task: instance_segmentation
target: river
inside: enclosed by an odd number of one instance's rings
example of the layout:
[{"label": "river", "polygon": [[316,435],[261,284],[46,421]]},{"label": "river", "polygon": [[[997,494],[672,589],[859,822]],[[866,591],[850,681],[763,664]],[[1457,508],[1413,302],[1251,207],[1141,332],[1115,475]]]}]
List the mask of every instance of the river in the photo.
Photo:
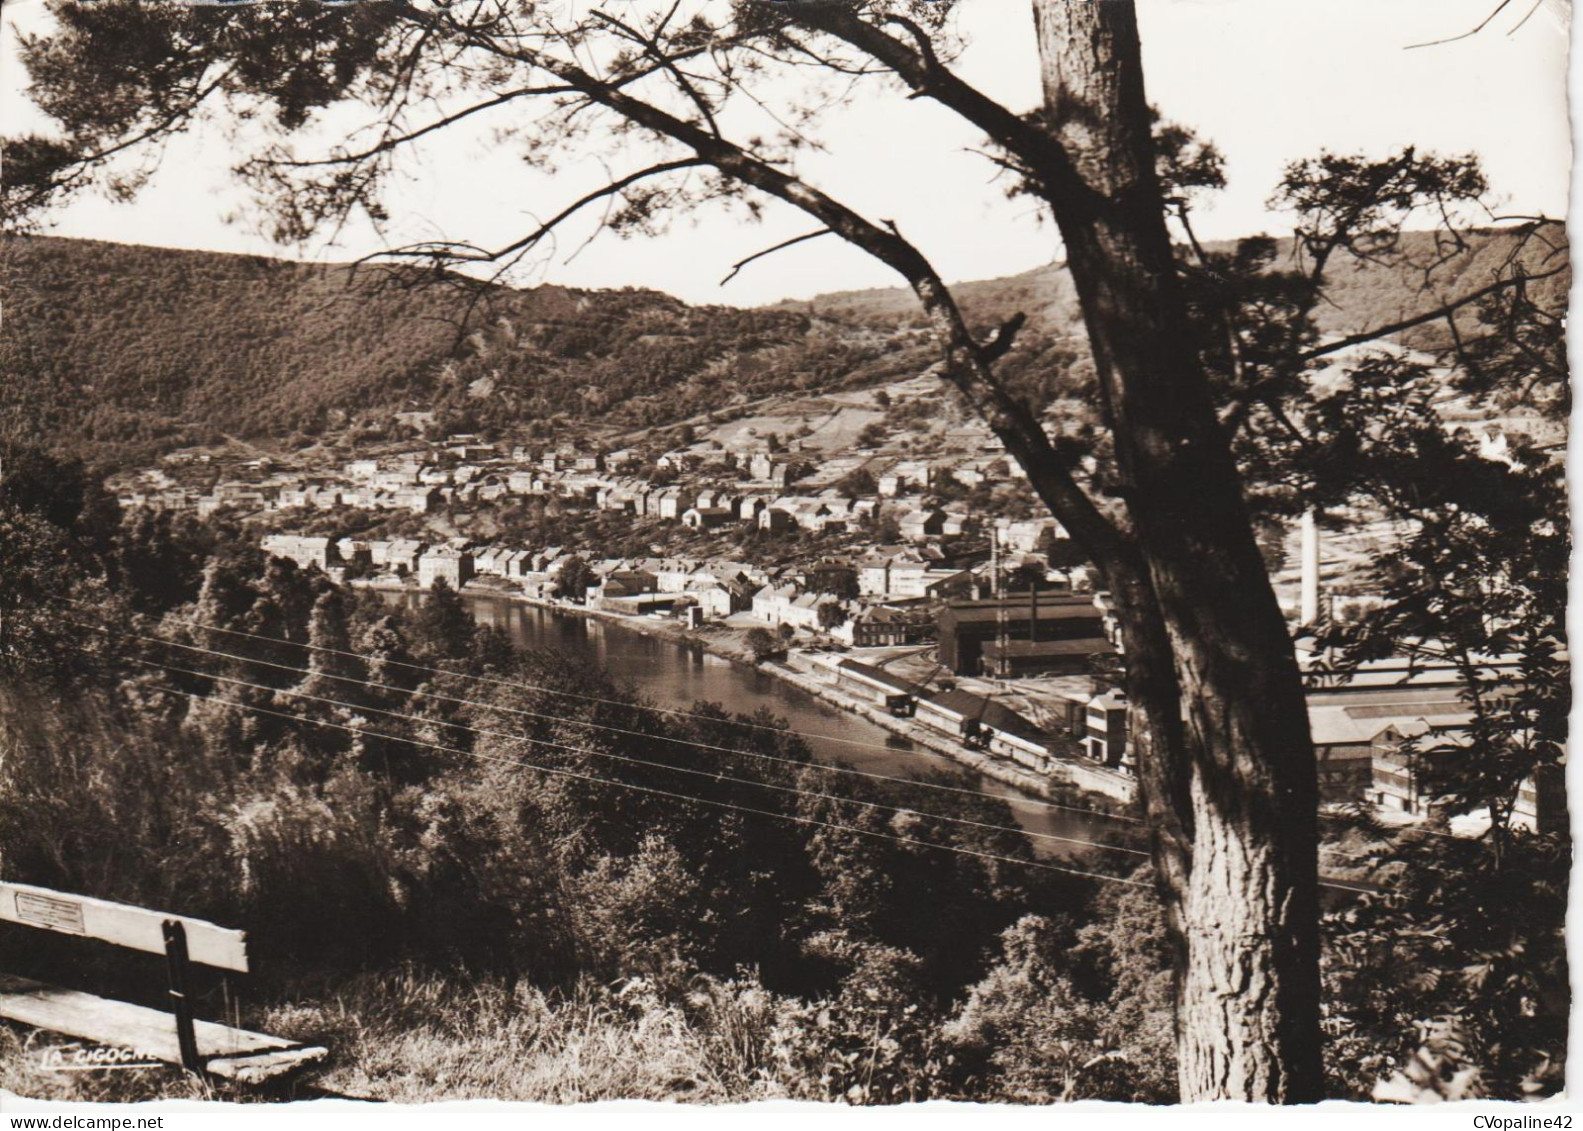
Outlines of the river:
[{"label": "river", "polygon": [[[656,706],[686,710],[699,701],[718,703],[733,713],[749,714],[766,707],[805,739],[818,762],[839,762],[870,773],[909,779],[939,768],[963,769],[951,759],[919,746],[863,718],[839,710],[773,676],[670,640],[637,632],[599,619],[563,614],[512,600],[468,595],[463,600],[477,622],[504,628],[517,646],[526,649],[554,649],[598,664],[619,682],[629,684]],[[1109,818],[1053,808],[1009,785],[974,773],[975,784],[988,795],[1004,799],[1025,831],[1089,841],[1115,842],[1126,825]],[[1114,872],[1117,854],[1057,841],[1034,839],[1033,846],[1040,857],[1072,861],[1099,856],[1107,858],[1106,870]],[[416,593],[385,593],[392,602],[410,606],[423,598]],[[828,788],[838,791],[838,779]]]}]

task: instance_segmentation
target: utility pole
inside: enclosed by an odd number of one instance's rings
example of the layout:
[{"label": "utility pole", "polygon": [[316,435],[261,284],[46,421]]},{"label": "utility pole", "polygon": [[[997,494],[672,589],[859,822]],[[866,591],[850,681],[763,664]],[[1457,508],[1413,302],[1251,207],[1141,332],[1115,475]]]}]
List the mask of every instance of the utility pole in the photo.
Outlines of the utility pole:
[{"label": "utility pole", "polygon": [[1320,556],[1319,536],[1315,511],[1311,508],[1304,512],[1301,522],[1301,565],[1300,624],[1305,627],[1312,626],[1318,622],[1320,614]]},{"label": "utility pole", "polygon": [[1009,642],[1008,610],[1006,606],[1000,558],[1000,535],[998,525],[991,524],[991,552],[992,592],[996,607],[997,632],[996,637],[997,654],[1001,669],[993,673],[997,678],[1004,679],[1004,669],[1010,661],[1007,654]]}]

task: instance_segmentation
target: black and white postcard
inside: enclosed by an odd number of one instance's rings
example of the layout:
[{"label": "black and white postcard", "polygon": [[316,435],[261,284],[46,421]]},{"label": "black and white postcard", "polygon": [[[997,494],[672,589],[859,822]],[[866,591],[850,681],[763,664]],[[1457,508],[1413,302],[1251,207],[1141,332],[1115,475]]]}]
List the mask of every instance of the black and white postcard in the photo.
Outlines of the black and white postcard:
[{"label": "black and white postcard", "polygon": [[0,1108],[25,1115],[207,1113],[339,1111],[310,1101],[554,1105],[641,1101],[704,1118],[725,1104],[836,1114],[934,1102],[1156,1119],[1216,1100],[1375,1120],[1408,1104],[1473,1104],[1456,1127],[1568,1128],[1568,656],[1568,0],[221,0],[7,0],[0,12]]}]

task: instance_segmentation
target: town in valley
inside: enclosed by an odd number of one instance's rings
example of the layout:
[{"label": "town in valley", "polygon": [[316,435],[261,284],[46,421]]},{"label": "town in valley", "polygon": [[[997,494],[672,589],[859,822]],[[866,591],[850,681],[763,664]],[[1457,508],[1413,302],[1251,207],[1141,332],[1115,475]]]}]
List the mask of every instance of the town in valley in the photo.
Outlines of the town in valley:
[{"label": "town in valley", "polygon": [[[1135,801],[1137,773],[1128,738],[1120,640],[1106,594],[1065,530],[1032,498],[1024,472],[984,424],[945,411],[948,426],[915,423],[941,406],[937,382],[927,376],[867,390],[756,405],[751,415],[708,413],[678,428],[539,445],[437,431],[433,412],[398,413],[395,424],[412,438],[361,446],[345,441],[267,456],[236,445],[179,450],[108,481],[122,504],[240,520],[264,551],[352,586],[423,593],[441,584],[458,593],[509,598],[676,639],[778,674],[805,690],[1037,795],[1081,791],[1101,803]],[[1410,744],[1430,748],[1469,723],[1463,673],[1442,657],[1402,655],[1339,676],[1303,628],[1374,606],[1368,564],[1401,533],[1399,525],[1363,514],[1322,533],[1310,513],[1277,532],[1274,576],[1308,673],[1308,705],[1326,804],[1365,804],[1392,822],[1424,822],[1440,810]],[[1443,408],[1447,431],[1472,437],[1485,459],[1510,463],[1508,429],[1554,459],[1564,450],[1554,429],[1531,414],[1483,420],[1452,399]],[[1512,820],[1535,831],[1563,815],[1559,775],[1524,782]],[[558,533],[536,544],[509,536],[513,517],[531,512]],[[1514,658],[1488,656],[1483,672],[1498,684]],[[1471,836],[1488,826],[1486,814],[1457,820]]]}]

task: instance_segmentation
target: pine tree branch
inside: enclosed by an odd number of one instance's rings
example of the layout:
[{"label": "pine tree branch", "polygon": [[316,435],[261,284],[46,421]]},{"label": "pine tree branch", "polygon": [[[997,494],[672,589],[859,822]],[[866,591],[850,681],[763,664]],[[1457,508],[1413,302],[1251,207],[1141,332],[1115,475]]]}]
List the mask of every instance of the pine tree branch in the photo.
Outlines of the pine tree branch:
[{"label": "pine tree branch", "polygon": [[505,105],[522,97],[547,94],[572,93],[575,89],[568,85],[522,87],[443,116],[404,134],[384,137],[376,144],[358,152],[310,160],[270,160],[262,163],[272,167],[285,168],[312,168],[355,164],[386,153],[483,111]]},{"label": "pine tree branch", "polygon": [[757,260],[794,245],[833,233],[828,227],[799,235],[783,241],[746,257],[733,264],[731,270],[721,281],[719,285],[724,286],[737,276],[744,267]]},{"label": "pine tree branch", "polygon": [[[942,370],[1029,473],[1030,483],[1102,568],[1135,553],[1128,540],[1079,485],[1033,413],[995,378],[951,293],[925,256],[889,222],[872,220],[787,171],[763,160],[731,141],[594,76],[576,64],[522,43],[508,46],[451,24],[450,28],[484,50],[542,70],[632,122],[691,149],[699,162],[709,164],[730,178],[786,202],[820,220],[830,230],[899,272],[917,295],[939,336],[944,354]],[[418,14],[414,18],[444,20],[443,14]]]},{"label": "pine tree branch", "polygon": [[487,251],[474,245],[455,241],[434,241],[378,252],[362,259],[359,263],[378,258],[448,259],[458,263],[497,262],[512,254],[529,248],[541,241],[568,218],[591,203],[615,195],[639,181],[669,172],[702,167],[707,163],[698,159],[683,159],[655,164],[622,177],[578,198],[529,234],[495,251]]}]

